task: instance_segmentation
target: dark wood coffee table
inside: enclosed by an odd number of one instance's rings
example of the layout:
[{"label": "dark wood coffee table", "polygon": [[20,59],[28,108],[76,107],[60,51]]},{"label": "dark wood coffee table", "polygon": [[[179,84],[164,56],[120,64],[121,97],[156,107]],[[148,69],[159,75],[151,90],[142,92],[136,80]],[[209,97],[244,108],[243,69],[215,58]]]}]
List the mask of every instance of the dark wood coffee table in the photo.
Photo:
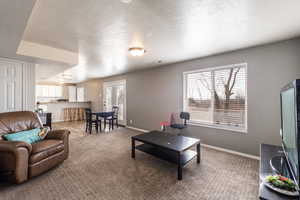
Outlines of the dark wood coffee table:
[{"label": "dark wood coffee table", "polygon": [[[200,140],[198,139],[182,136],[173,135],[169,133],[157,131],[151,131],[151,132],[138,135],[132,137],[132,158],[135,158],[135,148],[143,152],[150,154],[154,156],[178,165],[178,180],[182,180],[182,168],[190,161],[195,157],[197,157],[197,163],[200,164]],[[144,143],[139,145],[135,146],[135,140]],[[196,146],[196,152],[188,149]]]}]

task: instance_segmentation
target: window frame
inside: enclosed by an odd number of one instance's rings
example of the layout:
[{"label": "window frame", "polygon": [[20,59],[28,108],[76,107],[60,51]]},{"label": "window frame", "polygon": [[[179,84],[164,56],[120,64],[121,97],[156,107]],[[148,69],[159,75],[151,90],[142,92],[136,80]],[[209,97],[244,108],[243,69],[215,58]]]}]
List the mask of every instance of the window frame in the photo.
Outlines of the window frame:
[{"label": "window frame", "polygon": [[[234,68],[237,66],[241,66],[246,69],[245,70],[246,73],[245,86],[245,128],[237,128],[230,126],[216,124],[208,123],[192,120],[191,120],[187,123],[194,126],[198,126],[210,128],[225,130],[233,132],[242,133],[247,133],[248,131],[248,64],[244,62],[245,63],[240,63],[225,65],[214,67],[200,68],[202,69],[187,71],[183,72],[183,111],[187,111],[187,85],[188,78],[186,77],[190,74],[194,74],[196,73],[207,72],[218,71],[218,70]],[[213,100],[213,105],[211,106],[214,106],[214,97]],[[215,87],[214,84],[213,82],[213,87]],[[214,75],[213,78],[211,79],[214,79]]]}]

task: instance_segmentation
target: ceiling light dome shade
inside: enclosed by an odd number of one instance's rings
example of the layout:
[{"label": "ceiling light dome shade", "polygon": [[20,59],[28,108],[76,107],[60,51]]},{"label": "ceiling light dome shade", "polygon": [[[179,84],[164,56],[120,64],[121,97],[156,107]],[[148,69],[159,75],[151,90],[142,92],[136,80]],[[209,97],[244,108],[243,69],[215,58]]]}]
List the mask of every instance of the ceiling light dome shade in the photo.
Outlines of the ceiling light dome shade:
[{"label": "ceiling light dome shade", "polygon": [[138,47],[131,47],[133,48],[129,48],[129,51],[132,56],[143,56],[145,53],[146,52],[144,48]]},{"label": "ceiling light dome shade", "polygon": [[63,79],[70,79],[68,80],[72,79],[72,74],[67,74],[63,73],[62,76]]},{"label": "ceiling light dome shade", "polygon": [[121,0],[122,3],[127,3],[128,4],[132,2],[132,0]]}]

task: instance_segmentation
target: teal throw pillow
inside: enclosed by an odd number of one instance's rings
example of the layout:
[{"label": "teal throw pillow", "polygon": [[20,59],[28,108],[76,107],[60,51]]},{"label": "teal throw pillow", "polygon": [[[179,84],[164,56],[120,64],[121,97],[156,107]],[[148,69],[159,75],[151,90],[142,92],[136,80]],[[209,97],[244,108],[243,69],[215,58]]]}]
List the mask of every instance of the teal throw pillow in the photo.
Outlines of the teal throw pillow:
[{"label": "teal throw pillow", "polygon": [[38,134],[42,131],[41,130],[40,128],[36,128],[31,130],[23,131],[15,133],[3,135],[4,139],[8,141],[22,141],[31,144],[35,143],[42,140],[43,138]]}]

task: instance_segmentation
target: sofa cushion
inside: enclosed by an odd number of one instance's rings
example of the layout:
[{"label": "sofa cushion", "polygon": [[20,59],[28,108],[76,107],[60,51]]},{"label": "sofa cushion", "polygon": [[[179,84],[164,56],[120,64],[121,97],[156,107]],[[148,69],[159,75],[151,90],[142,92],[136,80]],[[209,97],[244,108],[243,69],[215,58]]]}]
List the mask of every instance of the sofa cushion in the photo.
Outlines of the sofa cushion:
[{"label": "sofa cushion", "polygon": [[32,144],[32,153],[30,157],[29,162],[31,164],[38,162],[48,157],[64,150],[64,145],[62,140],[55,140],[48,139],[44,140],[34,144]]},{"label": "sofa cushion", "polygon": [[39,134],[41,131],[41,129],[39,128],[35,128],[37,129],[28,130],[15,133],[3,135],[3,138],[8,141],[20,141],[25,142],[31,144],[38,142],[43,139],[39,136]]}]

